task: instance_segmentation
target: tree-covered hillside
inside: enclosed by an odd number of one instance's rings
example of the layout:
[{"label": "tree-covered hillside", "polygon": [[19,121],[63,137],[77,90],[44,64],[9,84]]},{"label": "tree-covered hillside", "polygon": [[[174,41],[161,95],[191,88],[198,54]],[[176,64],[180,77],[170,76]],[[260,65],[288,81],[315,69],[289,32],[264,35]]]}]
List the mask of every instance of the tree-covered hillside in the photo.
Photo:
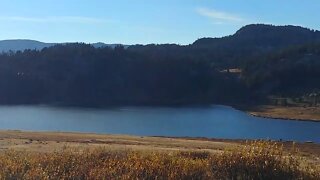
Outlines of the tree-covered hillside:
[{"label": "tree-covered hillside", "polygon": [[259,93],[269,94],[283,96],[300,96],[306,93],[316,92],[320,90],[320,43],[316,44],[311,44],[293,48],[286,49],[265,55],[254,57],[246,61],[243,70],[243,78],[247,84],[248,87]]},{"label": "tree-covered hillside", "polygon": [[[96,48],[92,45],[82,44],[62,44],[40,50],[29,50],[4,53],[0,54],[0,104],[49,104],[87,106],[132,105],[165,105],[188,104],[227,103],[245,103],[256,102],[269,95],[297,95],[312,91],[320,88],[320,45],[320,37],[319,32],[299,27],[289,26],[250,25],[242,28],[232,36],[221,38],[208,38],[200,39],[188,46],[182,46],[173,44],[157,45],[137,45],[126,48],[119,46],[114,48],[106,47]],[[237,71],[231,71],[230,68],[237,68]]]}]

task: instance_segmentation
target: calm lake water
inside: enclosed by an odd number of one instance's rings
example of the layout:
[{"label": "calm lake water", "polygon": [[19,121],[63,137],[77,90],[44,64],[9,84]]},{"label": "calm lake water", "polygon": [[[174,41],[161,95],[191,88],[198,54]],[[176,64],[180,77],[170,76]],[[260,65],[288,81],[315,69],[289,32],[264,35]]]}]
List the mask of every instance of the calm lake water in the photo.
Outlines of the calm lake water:
[{"label": "calm lake water", "polygon": [[179,136],[219,138],[240,139],[276,139],[303,141],[312,141],[320,143],[320,123],[312,122],[292,121],[269,119],[259,118],[250,116],[245,113],[226,106],[190,107],[169,108],[161,107],[132,107],[108,109],[65,108],[50,107],[42,106],[0,106],[0,129],[4,130],[8,129],[15,130],[48,131],[65,131],[88,132],[112,134],[123,134],[147,136]]}]

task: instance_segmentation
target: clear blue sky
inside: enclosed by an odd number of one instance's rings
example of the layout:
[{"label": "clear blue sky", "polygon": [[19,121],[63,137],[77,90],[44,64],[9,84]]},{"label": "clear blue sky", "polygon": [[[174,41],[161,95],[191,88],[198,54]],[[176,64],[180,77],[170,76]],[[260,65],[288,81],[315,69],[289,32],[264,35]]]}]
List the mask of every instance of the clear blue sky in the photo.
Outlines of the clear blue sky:
[{"label": "clear blue sky", "polygon": [[281,25],[291,24],[303,26],[314,29],[320,29],[320,0],[274,0],[0,0],[0,39],[32,39],[47,42],[97,42],[130,44],[167,43],[189,44],[201,37],[218,37],[232,34],[238,29],[244,25],[252,23],[263,23]]}]

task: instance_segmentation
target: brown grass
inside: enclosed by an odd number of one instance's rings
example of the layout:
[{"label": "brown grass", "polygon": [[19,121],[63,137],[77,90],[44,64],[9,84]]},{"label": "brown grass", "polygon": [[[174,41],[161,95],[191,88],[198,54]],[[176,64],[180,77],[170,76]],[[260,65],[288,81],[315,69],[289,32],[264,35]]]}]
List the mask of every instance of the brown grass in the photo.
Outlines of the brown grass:
[{"label": "brown grass", "polygon": [[266,106],[249,107],[244,110],[248,112],[252,115],[261,117],[272,118],[298,120],[302,120],[319,122],[320,120],[320,107],[313,107],[293,106],[288,106],[290,107],[282,106],[272,106],[270,105],[268,106],[264,105]]},{"label": "brown grass", "polygon": [[0,179],[320,179],[320,165],[313,164],[309,164],[297,155],[294,148],[290,154],[284,154],[283,148],[278,144],[259,141],[257,142],[249,143],[245,146],[236,148],[226,149],[220,153],[212,153],[204,151],[200,152],[192,151],[180,151],[164,152],[124,150],[120,151],[109,151],[106,149],[100,149],[79,151],[67,148],[62,151],[50,153],[45,153],[25,152],[9,150],[0,154]]}]

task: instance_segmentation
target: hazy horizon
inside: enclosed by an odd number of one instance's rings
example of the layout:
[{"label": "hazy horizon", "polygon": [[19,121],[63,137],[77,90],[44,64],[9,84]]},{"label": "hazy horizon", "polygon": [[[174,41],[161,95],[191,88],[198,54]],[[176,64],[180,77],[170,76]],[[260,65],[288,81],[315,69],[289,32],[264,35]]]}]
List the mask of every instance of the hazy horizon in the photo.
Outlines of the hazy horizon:
[{"label": "hazy horizon", "polygon": [[[0,39],[0,41],[36,41],[41,43],[54,44],[73,43],[79,43],[92,44],[96,44],[101,43],[108,44],[112,45],[113,44],[130,45],[128,46],[135,45],[139,45],[158,44],[170,44],[185,45],[189,45],[196,41],[197,40],[203,38],[219,38],[226,37],[232,35],[233,35],[241,28],[248,25],[252,25],[253,24],[249,24],[245,25],[236,30],[232,33],[224,36],[216,37],[208,37],[210,36],[203,37],[199,37],[193,41],[188,44],[181,44],[173,42],[171,43],[154,43],[152,42],[144,44],[140,43],[124,44],[125,43],[116,42],[112,42],[114,43],[100,41],[92,42],[77,41],[61,42],[49,42],[43,41],[36,39],[22,39],[18,38],[14,39]],[[259,23],[255,23],[258,24],[268,25],[279,26],[293,26],[310,29],[311,30],[319,31],[319,29],[314,29],[307,27],[295,25],[287,24],[279,25],[267,24]]]},{"label": "hazy horizon", "polygon": [[207,0],[199,1],[194,0],[160,1],[151,1],[141,0],[133,2],[126,0],[112,1],[108,0],[104,1],[94,0],[90,1],[80,0],[71,0],[66,2],[61,0],[51,1],[32,0],[28,1],[16,0],[5,0],[1,2],[3,8],[0,12],[0,22],[3,28],[0,29],[0,39],[27,39],[50,43],[71,42],[79,42],[90,43],[103,42],[109,44],[148,44],[152,43],[159,44],[173,43],[183,45],[190,44],[199,38],[206,37],[221,37],[233,34],[237,30],[243,26],[249,24],[295,25],[315,29],[320,29],[317,18],[320,14],[318,10],[320,6],[320,2],[313,0],[306,3],[296,0],[285,0],[280,2],[275,0],[267,1],[259,1],[251,0],[244,2],[240,0],[230,1],[211,1]]}]

